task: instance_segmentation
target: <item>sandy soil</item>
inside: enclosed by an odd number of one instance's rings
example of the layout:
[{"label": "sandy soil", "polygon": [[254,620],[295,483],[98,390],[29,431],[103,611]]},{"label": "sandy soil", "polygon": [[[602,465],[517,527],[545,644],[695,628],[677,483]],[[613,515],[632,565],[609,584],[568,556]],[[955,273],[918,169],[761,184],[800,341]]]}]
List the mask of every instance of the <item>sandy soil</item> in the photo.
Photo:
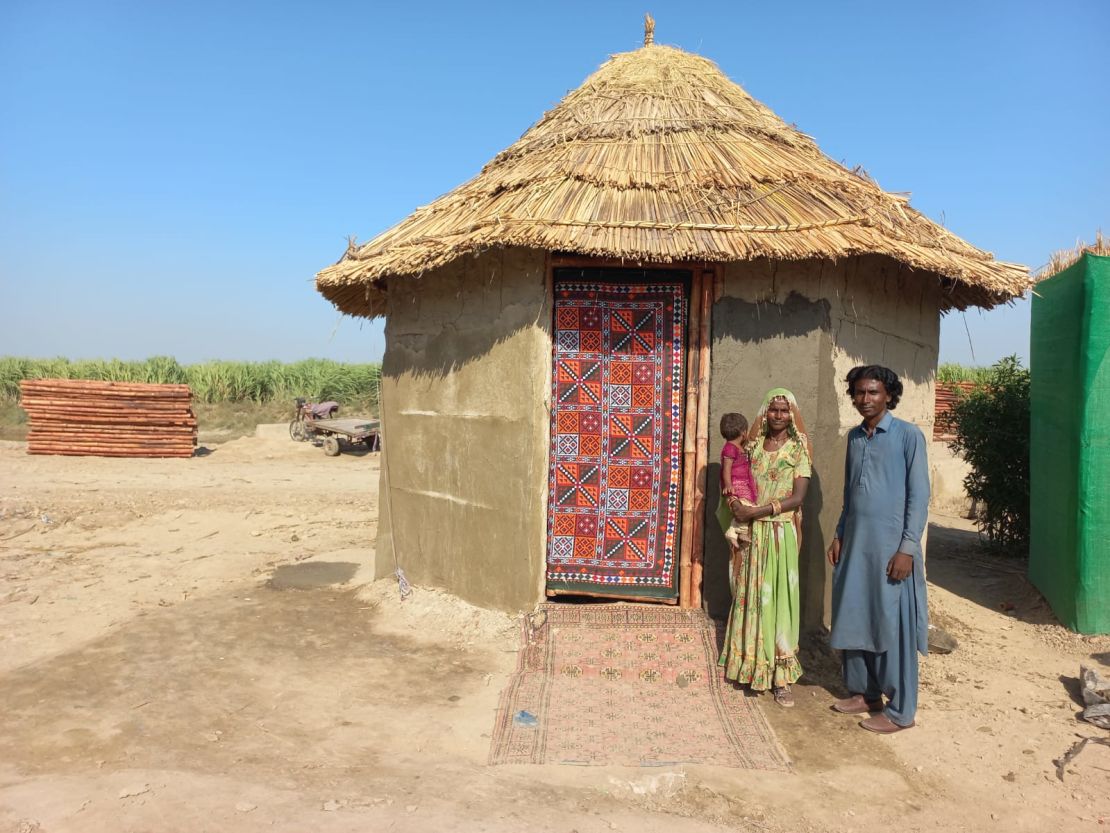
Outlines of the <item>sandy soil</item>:
[{"label": "sandy soil", "polygon": [[1076,720],[1080,662],[1110,664],[1110,637],[1079,637],[1059,627],[1016,565],[979,557],[968,522],[938,514],[929,533],[933,618],[961,640],[957,652],[925,660],[919,728],[891,737],[873,737],[827,707],[840,692],[833,659],[817,637],[806,645],[807,680],[792,711],[764,707],[796,765],[789,775],[695,766],[665,771],[609,767],[487,767],[486,758],[497,695],[514,663],[516,624],[511,616],[478,610],[442,593],[421,589],[401,604],[395,581],[370,582],[377,509],[377,455],[325,457],[319,449],[285,440],[246,439],[228,443],[192,460],[154,461],[30,457],[19,443],[0,446],[0,831],[277,831],[650,831],[1105,830],[1110,820],[1110,747],[1089,745],[1058,780],[1054,763],[1078,737],[1108,734]]}]

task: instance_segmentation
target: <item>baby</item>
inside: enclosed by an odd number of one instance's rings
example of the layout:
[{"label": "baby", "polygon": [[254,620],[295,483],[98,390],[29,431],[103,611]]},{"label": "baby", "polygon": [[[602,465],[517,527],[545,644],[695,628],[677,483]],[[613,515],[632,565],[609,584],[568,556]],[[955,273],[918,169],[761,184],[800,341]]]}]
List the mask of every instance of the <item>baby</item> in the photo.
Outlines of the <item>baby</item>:
[{"label": "baby", "polygon": [[743,523],[734,519],[728,507],[735,499],[745,506],[756,506],[756,488],[751,469],[751,461],[745,447],[748,421],[741,413],[725,413],[721,419],[720,430],[725,442],[721,452],[721,483],[722,501],[717,514],[726,538],[732,546],[738,548],[751,540],[751,523]]}]

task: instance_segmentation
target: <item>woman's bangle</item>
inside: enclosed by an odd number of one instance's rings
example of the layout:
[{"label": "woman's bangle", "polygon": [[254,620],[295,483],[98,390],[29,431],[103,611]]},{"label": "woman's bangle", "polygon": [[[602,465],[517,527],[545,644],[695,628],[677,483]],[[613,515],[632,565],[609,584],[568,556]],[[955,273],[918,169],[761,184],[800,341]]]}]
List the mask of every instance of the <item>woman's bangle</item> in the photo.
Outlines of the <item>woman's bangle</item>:
[{"label": "woman's bangle", "polygon": [[772,511],[772,516],[780,514],[782,510],[781,501],[773,499],[770,504]]}]

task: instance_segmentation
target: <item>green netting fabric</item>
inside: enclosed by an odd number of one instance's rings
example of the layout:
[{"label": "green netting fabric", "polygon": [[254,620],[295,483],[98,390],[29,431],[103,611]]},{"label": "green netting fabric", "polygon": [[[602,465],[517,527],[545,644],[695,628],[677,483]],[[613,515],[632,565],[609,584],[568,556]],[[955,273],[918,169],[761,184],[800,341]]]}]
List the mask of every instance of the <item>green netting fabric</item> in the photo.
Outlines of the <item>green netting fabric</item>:
[{"label": "green netting fabric", "polygon": [[1065,624],[1081,633],[1110,633],[1110,257],[1085,254],[1071,267],[1037,285],[1032,305],[1031,340],[1031,543],[1029,576]]}]

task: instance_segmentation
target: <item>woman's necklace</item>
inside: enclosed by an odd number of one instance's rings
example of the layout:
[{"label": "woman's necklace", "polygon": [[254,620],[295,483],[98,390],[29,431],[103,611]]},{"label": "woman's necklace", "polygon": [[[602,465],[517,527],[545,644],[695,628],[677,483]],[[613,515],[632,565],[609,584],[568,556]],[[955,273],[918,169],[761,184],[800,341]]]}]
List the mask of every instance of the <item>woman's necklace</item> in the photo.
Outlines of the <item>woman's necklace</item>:
[{"label": "woman's necklace", "polygon": [[788,438],[788,434],[785,432],[778,437],[767,435],[764,444],[764,449],[767,451],[776,451],[782,448]]}]

